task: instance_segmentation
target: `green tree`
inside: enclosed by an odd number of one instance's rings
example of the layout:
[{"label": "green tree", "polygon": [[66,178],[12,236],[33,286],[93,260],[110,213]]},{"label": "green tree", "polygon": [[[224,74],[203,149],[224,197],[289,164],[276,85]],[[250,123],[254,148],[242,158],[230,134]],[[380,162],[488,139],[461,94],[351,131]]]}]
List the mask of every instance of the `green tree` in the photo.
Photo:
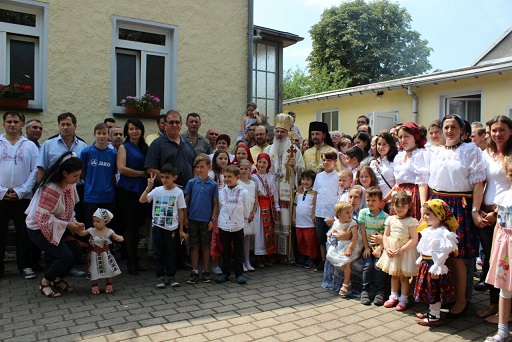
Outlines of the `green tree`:
[{"label": "green tree", "polygon": [[284,73],[283,82],[283,99],[286,100],[292,98],[299,97],[311,94],[343,88],[347,86],[347,82],[344,80],[339,78],[339,75],[330,75],[325,67],[311,75],[305,70],[296,67],[295,69],[289,69]]},{"label": "green tree", "polygon": [[428,58],[432,49],[427,46],[428,41],[422,39],[417,31],[412,30],[410,25],[411,17],[405,9],[386,0],[381,0],[367,3],[363,0],[356,0],[325,10],[320,21],[311,28],[310,32],[313,43],[313,49],[308,58],[311,76],[320,75],[326,77],[329,84],[337,84],[344,83],[348,86],[354,86],[408,76],[421,74],[431,69]]}]

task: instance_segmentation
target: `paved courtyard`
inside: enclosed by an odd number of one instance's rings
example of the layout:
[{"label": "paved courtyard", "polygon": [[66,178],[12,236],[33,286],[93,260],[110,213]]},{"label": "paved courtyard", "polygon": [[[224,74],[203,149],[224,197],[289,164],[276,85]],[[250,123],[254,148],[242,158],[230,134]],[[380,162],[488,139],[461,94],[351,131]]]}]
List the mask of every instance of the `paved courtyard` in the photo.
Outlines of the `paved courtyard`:
[{"label": "paved courtyard", "polygon": [[[476,292],[466,319],[447,321],[444,326],[432,328],[416,325],[414,312],[423,309],[422,305],[415,305],[404,313],[382,307],[364,306],[355,299],[342,299],[334,293],[320,287],[322,274],[290,266],[278,265],[248,274],[248,284],[244,286],[232,282],[220,285],[199,283],[192,285],[185,284],[188,271],[179,271],[178,280],[183,284],[178,288],[155,289],[154,278],[150,270],[138,276],[131,276],[125,273],[114,279],[115,294],[94,296],[90,294],[90,283],[84,278],[69,278],[77,291],[57,299],[44,298],[37,290],[38,280],[24,280],[16,272],[15,262],[8,262],[5,276],[0,279],[0,341],[138,341],[250,341],[254,340],[277,341],[380,341],[481,341],[496,329],[475,316],[474,312],[487,304],[487,296]],[[144,261],[144,265],[149,266],[149,259]]]}]

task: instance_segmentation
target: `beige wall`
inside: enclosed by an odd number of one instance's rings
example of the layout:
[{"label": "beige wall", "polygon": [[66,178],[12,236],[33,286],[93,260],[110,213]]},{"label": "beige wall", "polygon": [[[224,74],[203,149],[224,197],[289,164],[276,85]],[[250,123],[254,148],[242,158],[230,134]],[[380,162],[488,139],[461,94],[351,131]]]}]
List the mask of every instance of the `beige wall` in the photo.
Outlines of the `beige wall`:
[{"label": "beige wall", "polygon": [[[506,115],[507,108],[512,106],[512,72],[476,77],[459,80],[457,82],[451,81],[417,87],[412,88],[418,97],[418,123],[427,125],[433,120],[440,117],[440,102],[441,96],[456,92],[471,91],[476,90],[481,91],[482,107],[482,121],[484,122],[499,114]],[[384,91],[384,95],[378,100],[375,94],[366,94],[294,105],[284,105],[284,112],[293,111],[297,113],[297,124],[305,137],[308,131],[309,122],[317,120],[316,113],[327,109],[338,109],[340,114],[339,121],[340,131],[350,134],[356,133],[356,120],[358,116],[377,111],[383,111],[398,110],[400,114],[400,121],[403,122],[412,120],[412,99],[407,93],[407,89],[397,89],[399,90]]]},{"label": "beige wall", "polygon": [[[177,96],[177,108],[184,116],[191,111],[201,114],[203,123],[201,133],[205,133],[208,128],[213,127],[234,137],[239,125],[240,118],[245,111],[246,100],[247,56],[247,1],[218,0],[214,1],[203,0],[189,1],[147,0],[135,1],[123,0],[111,1],[101,0],[74,1],[48,0],[49,10],[48,73],[47,82],[47,113],[28,113],[26,117],[40,119],[44,125],[44,138],[57,133],[56,115],[69,110],[78,116],[78,134],[89,143],[93,141],[92,132],[94,126],[113,113],[109,113],[110,103],[112,36],[112,22],[114,15],[176,26],[178,30]],[[143,120],[147,134],[157,131],[154,119]],[[117,124],[124,124],[125,118],[115,117]]]}]

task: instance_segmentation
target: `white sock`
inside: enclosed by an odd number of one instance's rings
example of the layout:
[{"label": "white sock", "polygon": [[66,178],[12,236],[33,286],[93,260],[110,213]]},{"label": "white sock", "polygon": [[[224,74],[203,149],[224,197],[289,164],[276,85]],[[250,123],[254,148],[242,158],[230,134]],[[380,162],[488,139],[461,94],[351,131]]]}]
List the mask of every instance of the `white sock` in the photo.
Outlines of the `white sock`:
[{"label": "white sock", "polygon": [[398,298],[399,302],[407,304],[408,302],[408,297],[404,295],[402,295]]},{"label": "white sock", "polygon": [[429,311],[431,315],[435,316],[436,318],[440,318],[441,308],[441,302],[436,302],[438,303],[430,304],[430,311]]},{"label": "white sock", "polygon": [[244,250],[244,254],[245,264],[248,265],[250,264],[249,254],[250,252],[250,235],[246,235],[245,237],[244,235],[244,242],[243,246]]},{"label": "white sock", "polygon": [[199,274],[199,271],[197,269],[192,271],[195,272],[197,274]]},{"label": "white sock", "polygon": [[508,324],[503,323],[499,323],[498,326],[498,335],[499,335],[504,338],[506,338],[508,335]]}]

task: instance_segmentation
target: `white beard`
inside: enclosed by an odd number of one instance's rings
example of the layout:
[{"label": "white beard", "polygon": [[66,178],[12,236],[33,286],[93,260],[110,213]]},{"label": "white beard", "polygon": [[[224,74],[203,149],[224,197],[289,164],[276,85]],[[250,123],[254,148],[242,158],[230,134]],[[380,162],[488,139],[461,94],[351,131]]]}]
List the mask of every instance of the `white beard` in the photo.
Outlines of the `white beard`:
[{"label": "white beard", "polygon": [[280,160],[287,153],[286,151],[288,150],[291,145],[291,143],[290,139],[286,137],[281,139],[279,139],[276,137],[274,137],[273,144],[273,148],[274,152]]}]

